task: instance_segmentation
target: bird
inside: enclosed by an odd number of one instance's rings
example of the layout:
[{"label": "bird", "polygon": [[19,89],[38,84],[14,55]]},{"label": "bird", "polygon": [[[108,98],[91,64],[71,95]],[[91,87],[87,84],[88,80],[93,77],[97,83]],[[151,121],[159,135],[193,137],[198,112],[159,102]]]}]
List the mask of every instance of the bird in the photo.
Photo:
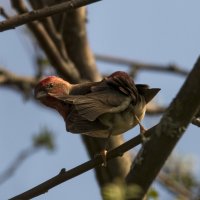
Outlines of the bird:
[{"label": "bird", "polygon": [[[121,71],[117,71],[97,82],[88,82],[76,84],[71,84],[59,77],[53,76],[46,77],[35,86],[34,93],[35,98],[39,100],[41,103],[58,111],[65,121],[67,131],[73,133],[85,134],[93,137],[106,138],[108,142],[110,137],[124,133],[139,124],[140,128],[140,132],[142,136],[146,129],[140,123],[145,114],[147,105],[156,95],[160,90],[160,88],[149,88],[149,86],[145,84],[135,84],[131,76],[130,76],[125,72]],[[107,142],[103,152],[107,154]]]}]

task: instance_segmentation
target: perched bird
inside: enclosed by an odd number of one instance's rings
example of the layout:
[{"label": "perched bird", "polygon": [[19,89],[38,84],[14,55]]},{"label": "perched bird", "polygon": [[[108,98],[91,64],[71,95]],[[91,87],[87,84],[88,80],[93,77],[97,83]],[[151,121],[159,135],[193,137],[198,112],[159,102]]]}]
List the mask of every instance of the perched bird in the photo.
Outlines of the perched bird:
[{"label": "perched bird", "polygon": [[145,130],[140,123],[145,114],[147,103],[159,92],[160,88],[154,88],[150,89],[148,85],[139,84],[135,84],[132,78],[127,73],[120,71],[118,71],[98,82],[92,82],[77,84],[71,84],[58,77],[52,76],[45,78],[36,85],[34,93],[36,99],[40,100],[46,106],[56,109],[62,116],[66,124],[67,131],[75,133],[85,134],[94,137],[108,138],[112,135],[116,135],[124,133],[138,124],[140,125],[141,134]]}]

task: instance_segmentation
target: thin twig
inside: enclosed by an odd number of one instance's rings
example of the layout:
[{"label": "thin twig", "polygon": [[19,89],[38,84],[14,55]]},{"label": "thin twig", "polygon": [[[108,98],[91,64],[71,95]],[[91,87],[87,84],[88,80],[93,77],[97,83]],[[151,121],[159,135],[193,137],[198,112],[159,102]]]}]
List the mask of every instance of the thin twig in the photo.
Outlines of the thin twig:
[{"label": "thin twig", "polygon": [[83,6],[100,1],[101,0],[70,0],[72,1],[67,1],[53,6],[47,7],[41,9],[30,11],[30,12],[15,16],[11,17],[7,20],[0,22],[0,32],[7,30],[12,29],[27,23],[32,21],[42,19],[42,18],[57,14],[58,13],[60,13],[70,9],[75,9],[79,7]]},{"label": "thin twig", "polygon": [[36,78],[25,76],[19,76],[1,67],[0,68],[0,86],[4,86],[7,87],[12,88],[23,93],[24,94],[26,98],[30,96],[32,88],[35,86],[38,81],[38,79]]},{"label": "thin twig", "polygon": [[[46,30],[56,46],[58,51],[60,52],[60,54],[63,58],[64,59],[68,60],[68,57],[66,49],[64,43],[61,33],[57,30],[53,20],[53,17],[51,16],[49,17],[47,17],[39,21],[44,25],[44,26]],[[30,1],[31,4],[33,9],[40,9],[46,7],[48,7],[48,2],[41,1],[37,1],[37,2],[34,0]],[[63,16],[66,13],[62,13]]]},{"label": "thin twig", "polygon": [[32,147],[24,150],[20,153],[10,166],[11,167],[9,167],[3,172],[2,173],[0,176],[0,185],[2,184],[10,178],[18,168],[23,162],[24,161],[29,157],[35,153],[38,148],[37,148],[33,146]]},{"label": "thin twig", "polygon": [[181,184],[175,180],[174,180],[167,174],[162,170],[157,177],[158,182],[166,188],[171,192],[177,194],[179,196],[184,197],[180,199],[189,199],[191,200],[193,195],[193,193],[189,190],[182,184]]},{"label": "thin twig", "polygon": [[53,41],[59,52],[63,59],[67,61],[68,60],[69,60],[66,49],[62,36],[56,29],[52,19],[51,17],[47,17],[49,18],[45,18],[42,22],[46,30]]},{"label": "thin twig", "polygon": [[161,106],[156,103],[152,102],[150,102],[147,106],[146,114],[149,115],[158,115],[163,114],[166,109],[166,107],[165,106]]},{"label": "thin twig", "polygon": [[4,8],[0,6],[0,15],[4,17],[5,19],[9,19],[9,16],[6,12]]},{"label": "thin twig", "polygon": [[[17,200],[22,199],[20,200],[29,199],[38,196],[48,191],[52,188],[62,183],[79,175],[87,171],[92,169],[97,166],[100,166],[103,162],[102,158],[103,157],[99,156],[95,158],[76,167],[70,170],[66,171],[62,169],[59,174],[52,178],[27,191],[10,199],[11,200]],[[133,148],[141,143],[141,135],[139,135],[128,141],[116,148],[108,152],[107,157],[108,161],[119,156],[121,156],[127,151]],[[153,133],[154,128],[152,128],[145,132],[145,136],[148,137]]]},{"label": "thin twig", "polygon": [[[38,22],[31,22],[27,24],[30,29],[34,34],[43,50],[44,50],[49,60],[55,69],[58,73],[58,74],[62,74],[62,75],[64,78],[72,83],[76,83],[81,80],[80,79],[79,73],[73,64],[69,59],[67,63],[62,57],[56,47],[55,44],[52,39],[49,35],[47,31],[45,29],[42,23]],[[27,12],[28,10],[22,0],[15,0],[11,2],[13,6],[18,12],[23,13]]]},{"label": "thin twig", "polygon": [[165,72],[172,73],[184,76],[188,75],[189,72],[186,70],[180,67],[173,64],[167,65],[163,65],[153,64],[141,62],[136,61],[123,58],[116,57],[112,56],[102,55],[96,54],[96,58],[98,61],[105,62],[122,65],[126,65],[137,70],[146,70],[160,72]]}]

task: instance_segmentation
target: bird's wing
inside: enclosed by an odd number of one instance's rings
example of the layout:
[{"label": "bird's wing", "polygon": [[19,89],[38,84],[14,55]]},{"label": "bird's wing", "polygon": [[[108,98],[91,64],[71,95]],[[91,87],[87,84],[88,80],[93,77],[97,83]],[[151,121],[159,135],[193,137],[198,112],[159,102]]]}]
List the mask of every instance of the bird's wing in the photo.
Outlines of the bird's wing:
[{"label": "bird's wing", "polygon": [[90,132],[101,131],[108,130],[108,127],[104,125],[98,120],[93,121],[89,121],[83,117],[79,115],[78,111],[74,108],[75,109],[72,109],[65,120],[66,122],[66,127],[67,131],[74,133],[82,133],[82,134]]},{"label": "bird's wing", "polygon": [[71,95],[56,97],[66,103],[74,105],[75,109],[77,110],[79,115],[90,121],[94,121],[98,117],[103,114],[108,113],[115,113],[123,111],[128,108],[129,104],[136,105],[138,98],[138,92],[136,87],[132,79],[126,74],[117,72],[101,81],[89,86],[90,90],[89,90],[84,94],[78,92],[71,93],[74,95]]},{"label": "bird's wing", "polygon": [[94,121],[96,118],[105,113],[115,113],[123,111],[127,108],[131,102],[131,97],[125,95],[120,93],[113,90],[105,90],[103,91],[95,92],[85,95],[69,95],[63,98],[62,100],[63,100],[67,103],[74,105],[76,110],[77,110],[79,115],[85,118],[90,121]]}]

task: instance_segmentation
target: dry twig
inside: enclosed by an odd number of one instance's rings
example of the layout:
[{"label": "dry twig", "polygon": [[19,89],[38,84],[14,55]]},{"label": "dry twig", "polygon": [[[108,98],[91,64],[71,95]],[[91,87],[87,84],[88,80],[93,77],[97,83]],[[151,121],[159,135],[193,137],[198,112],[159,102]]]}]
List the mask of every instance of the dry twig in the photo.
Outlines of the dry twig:
[{"label": "dry twig", "polygon": [[96,54],[96,58],[98,61],[111,63],[115,64],[126,65],[134,69],[135,70],[140,70],[160,72],[165,72],[172,73],[184,76],[188,75],[189,72],[186,70],[177,66],[172,64],[168,65],[162,65],[146,63],[130,60],[128,59],[111,56],[103,55]]},{"label": "dry twig", "polygon": [[23,76],[19,76],[3,68],[0,68],[0,86],[4,86],[7,87],[12,88],[21,92],[26,96],[24,97],[30,96],[31,91],[32,89],[36,84],[38,80],[38,79],[31,77]]},{"label": "dry twig", "polygon": [[38,10],[34,10],[20,15],[11,17],[7,20],[0,22],[0,32],[15,28],[22,25],[30,22],[36,20],[42,19],[42,18],[57,14],[58,13],[64,12],[69,9],[76,9],[76,8],[100,1],[101,0],[69,0],[71,1],[64,2],[50,7],[46,7]]},{"label": "dry twig", "polygon": [[[29,190],[25,192],[10,199],[11,200],[19,200],[19,199],[23,200],[32,198],[40,195],[44,193],[49,191],[52,188],[62,183],[79,175],[87,171],[92,169],[97,166],[100,166],[103,162],[102,158],[103,157],[99,156],[74,168],[70,170],[65,171],[64,169],[61,170],[59,174],[52,178]],[[116,148],[108,152],[107,157],[108,161],[119,156],[122,156],[125,152],[138,145],[141,143],[141,135],[139,135],[128,141]],[[150,128],[145,134],[146,138],[152,134],[152,130],[154,130],[154,128]]]},{"label": "dry twig", "polygon": [[26,159],[35,153],[38,149],[34,147],[33,147],[26,149],[21,152],[9,167],[3,172],[2,173],[0,176],[0,185],[2,184],[10,178],[18,168],[23,162]]},{"label": "dry twig", "polygon": [[9,16],[6,12],[4,8],[0,6],[0,15],[4,17],[6,19],[10,18],[9,17]]},{"label": "dry twig", "polygon": [[[32,32],[33,32],[37,39],[40,45],[45,52],[49,60],[52,64],[56,71],[60,74],[62,74],[63,77],[72,83],[79,82],[80,80],[79,72],[77,70],[73,64],[70,60],[67,61],[63,59],[58,50],[55,44],[52,39],[47,32],[42,24],[43,23],[35,22],[30,22],[28,25],[28,26]],[[23,13],[28,12],[28,10],[22,0],[14,0],[12,4],[18,11],[18,12]]]}]

